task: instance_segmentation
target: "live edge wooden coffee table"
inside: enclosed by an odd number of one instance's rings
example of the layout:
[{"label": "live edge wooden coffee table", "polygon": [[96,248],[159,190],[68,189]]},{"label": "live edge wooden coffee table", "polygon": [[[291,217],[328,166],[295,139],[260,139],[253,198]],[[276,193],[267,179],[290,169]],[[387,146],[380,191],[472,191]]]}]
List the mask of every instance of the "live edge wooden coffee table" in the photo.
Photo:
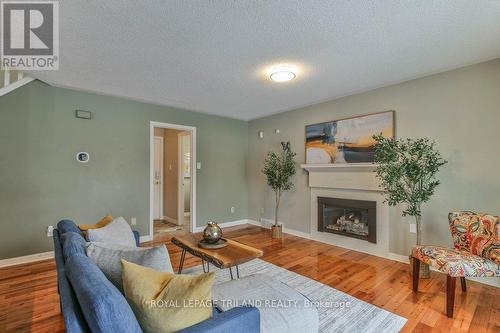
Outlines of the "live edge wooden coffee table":
[{"label": "live edge wooden coffee table", "polygon": [[[182,250],[178,273],[181,275],[185,259],[186,251],[202,260],[203,270],[205,272],[209,272],[210,267],[209,266],[210,263],[221,269],[229,268],[231,279],[233,279],[233,274],[232,267],[236,267],[236,275],[239,279],[239,272],[238,265],[260,257],[263,255],[263,251],[238,242],[233,240],[227,239],[228,244],[226,247],[218,249],[205,249],[198,246],[198,243],[201,237],[190,234],[180,236],[176,236],[171,239],[172,243],[181,248]],[[205,260],[207,262],[207,266],[205,269]]]}]

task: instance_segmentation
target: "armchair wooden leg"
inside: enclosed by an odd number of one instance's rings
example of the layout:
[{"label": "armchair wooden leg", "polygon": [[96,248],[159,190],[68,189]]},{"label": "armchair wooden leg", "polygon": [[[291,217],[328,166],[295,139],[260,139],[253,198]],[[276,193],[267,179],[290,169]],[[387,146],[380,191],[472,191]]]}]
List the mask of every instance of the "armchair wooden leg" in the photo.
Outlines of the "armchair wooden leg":
[{"label": "armchair wooden leg", "polygon": [[413,291],[416,292],[418,291],[419,278],[420,266],[420,262],[418,259],[414,258],[413,259]]},{"label": "armchair wooden leg", "polygon": [[446,305],[447,315],[450,319],[451,318],[453,317],[454,305],[455,291],[456,281],[456,277],[452,277],[448,275],[447,276],[447,296]]},{"label": "armchair wooden leg", "polygon": [[466,281],[465,277],[461,277],[460,280],[461,278],[461,287],[463,292],[466,292],[466,290],[467,292]]}]

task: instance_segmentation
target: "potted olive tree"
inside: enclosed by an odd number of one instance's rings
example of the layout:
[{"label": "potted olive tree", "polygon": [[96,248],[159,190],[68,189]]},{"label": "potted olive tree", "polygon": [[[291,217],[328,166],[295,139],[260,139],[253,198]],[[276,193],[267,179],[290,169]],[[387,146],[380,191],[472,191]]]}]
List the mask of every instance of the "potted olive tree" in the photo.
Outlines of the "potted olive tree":
[{"label": "potted olive tree", "polygon": [[264,163],[264,169],[261,171],[267,176],[267,183],[275,193],[275,215],[274,224],[272,227],[272,238],[280,238],[282,234],[282,226],[278,223],[279,209],[280,201],[283,193],[293,188],[292,178],[296,171],[294,159],[296,153],[292,151],[290,142],[281,142],[281,150],[279,153],[273,152],[268,153]]},{"label": "potted olive tree", "polygon": [[[376,141],[375,152],[376,173],[384,192],[386,202],[391,206],[402,204],[406,205],[401,216],[411,216],[415,218],[417,236],[416,244],[421,246],[422,228],[422,205],[430,200],[436,188],[440,183],[436,176],[441,166],[447,163],[436,149],[434,142],[426,138],[414,139],[402,139],[386,138],[381,135],[377,135],[373,137]],[[421,277],[429,277],[429,266],[421,264]]]}]

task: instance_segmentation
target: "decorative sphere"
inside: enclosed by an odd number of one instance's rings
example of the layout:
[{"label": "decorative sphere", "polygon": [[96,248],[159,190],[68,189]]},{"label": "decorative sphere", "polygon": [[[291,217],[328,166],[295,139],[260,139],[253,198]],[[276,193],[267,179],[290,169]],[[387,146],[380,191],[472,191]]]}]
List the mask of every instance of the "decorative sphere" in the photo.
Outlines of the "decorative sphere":
[{"label": "decorative sphere", "polygon": [[216,222],[210,221],[209,221],[206,228],[204,229],[203,234],[203,239],[208,243],[212,244],[216,243],[221,239],[222,235],[222,231],[220,227],[218,226]]}]

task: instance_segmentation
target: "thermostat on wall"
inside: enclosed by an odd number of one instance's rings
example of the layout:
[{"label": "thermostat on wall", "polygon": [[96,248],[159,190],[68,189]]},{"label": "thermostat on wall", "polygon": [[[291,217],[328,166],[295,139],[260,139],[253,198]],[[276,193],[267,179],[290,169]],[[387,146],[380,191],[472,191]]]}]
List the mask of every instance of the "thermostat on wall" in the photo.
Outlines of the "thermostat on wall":
[{"label": "thermostat on wall", "polygon": [[87,163],[89,161],[90,157],[89,153],[85,152],[79,152],[76,154],[76,158],[78,162],[83,163]]}]

